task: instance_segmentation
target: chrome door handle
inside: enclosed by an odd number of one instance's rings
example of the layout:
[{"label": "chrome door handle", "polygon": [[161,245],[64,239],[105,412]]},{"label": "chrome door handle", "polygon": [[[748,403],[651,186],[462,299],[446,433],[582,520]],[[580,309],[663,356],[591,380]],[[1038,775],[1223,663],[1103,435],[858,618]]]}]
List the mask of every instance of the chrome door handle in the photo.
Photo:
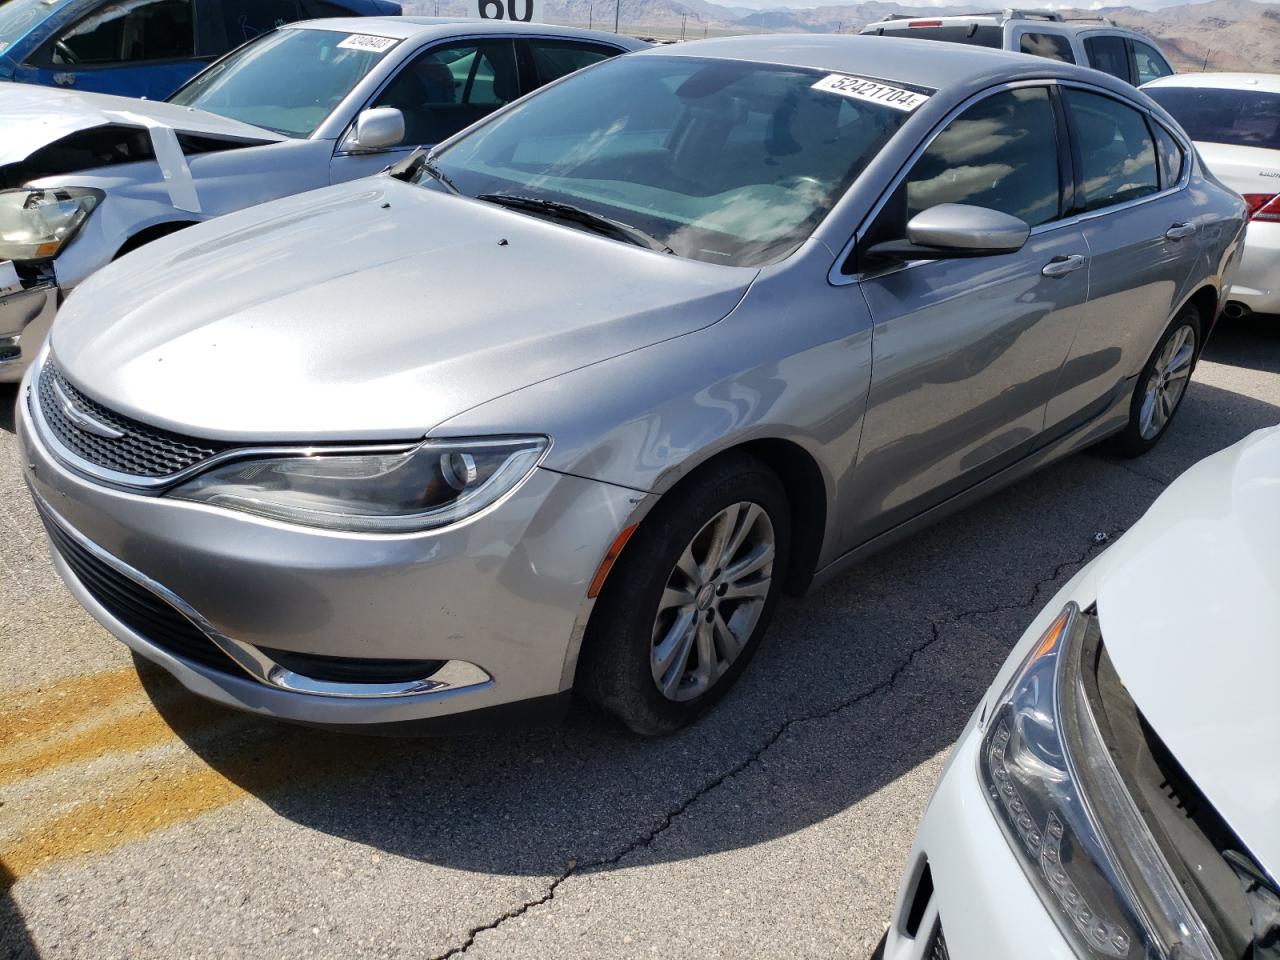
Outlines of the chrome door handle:
[{"label": "chrome door handle", "polygon": [[1172,240],[1180,240],[1190,237],[1196,233],[1197,228],[1194,224],[1183,222],[1179,222],[1172,225],[1165,233],[1166,238]]},{"label": "chrome door handle", "polygon": [[1072,255],[1068,256],[1056,256],[1047,264],[1043,267],[1041,272],[1043,276],[1053,278],[1063,277],[1080,269],[1086,265],[1086,258],[1081,255]]}]

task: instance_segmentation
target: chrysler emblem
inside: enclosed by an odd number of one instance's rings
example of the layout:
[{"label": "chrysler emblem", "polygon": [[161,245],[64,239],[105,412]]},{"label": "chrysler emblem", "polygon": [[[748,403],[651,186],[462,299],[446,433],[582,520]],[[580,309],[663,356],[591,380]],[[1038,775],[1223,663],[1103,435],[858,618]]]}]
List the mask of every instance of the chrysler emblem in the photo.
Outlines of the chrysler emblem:
[{"label": "chrysler emblem", "polygon": [[64,417],[81,430],[99,437],[115,440],[124,437],[124,432],[105,423],[80,409],[56,379],[52,385],[53,394]]}]

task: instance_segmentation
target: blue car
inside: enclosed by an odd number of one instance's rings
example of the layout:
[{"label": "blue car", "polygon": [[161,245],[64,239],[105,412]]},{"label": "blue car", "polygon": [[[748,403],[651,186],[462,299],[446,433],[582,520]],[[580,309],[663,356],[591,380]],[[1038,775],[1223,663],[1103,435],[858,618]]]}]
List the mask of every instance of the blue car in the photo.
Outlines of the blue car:
[{"label": "blue car", "polygon": [[400,15],[400,5],[390,0],[0,0],[0,80],[58,86],[85,91],[163,100],[215,59],[253,38],[287,22],[323,17]]}]

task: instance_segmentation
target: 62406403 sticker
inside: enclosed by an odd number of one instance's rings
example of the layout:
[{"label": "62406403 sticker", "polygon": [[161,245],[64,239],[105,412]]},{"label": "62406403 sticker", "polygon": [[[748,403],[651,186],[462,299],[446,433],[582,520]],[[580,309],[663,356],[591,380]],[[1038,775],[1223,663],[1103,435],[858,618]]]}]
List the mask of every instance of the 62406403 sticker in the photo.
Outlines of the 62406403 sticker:
[{"label": "62406403 sticker", "polygon": [[854,76],[839,74],[830,74],[813,84],[813,89],[826,91],[848,97],[881,104],[905,112],[913,111],[929,99],[929,94],[899,88],[881,82]]},{"label": "62406403 sticker", "polygon": [[391,38],[369,35],[356,34],[349,36],[338,44],[338,49],[352,49],[378,53],[382,53],[394,46],[398,41]]}]

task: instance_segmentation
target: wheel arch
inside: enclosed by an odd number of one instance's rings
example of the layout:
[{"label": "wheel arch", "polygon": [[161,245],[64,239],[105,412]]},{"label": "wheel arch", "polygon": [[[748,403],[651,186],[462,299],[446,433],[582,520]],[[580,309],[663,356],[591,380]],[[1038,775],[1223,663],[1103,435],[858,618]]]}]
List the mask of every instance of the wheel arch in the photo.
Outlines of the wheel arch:
[{"label": "wheel arch", "polygon": [[144,228],[131,235],[121,246],[112,259],[117,260],[149,243],[196,224],[201,221],[165,221]]}]

